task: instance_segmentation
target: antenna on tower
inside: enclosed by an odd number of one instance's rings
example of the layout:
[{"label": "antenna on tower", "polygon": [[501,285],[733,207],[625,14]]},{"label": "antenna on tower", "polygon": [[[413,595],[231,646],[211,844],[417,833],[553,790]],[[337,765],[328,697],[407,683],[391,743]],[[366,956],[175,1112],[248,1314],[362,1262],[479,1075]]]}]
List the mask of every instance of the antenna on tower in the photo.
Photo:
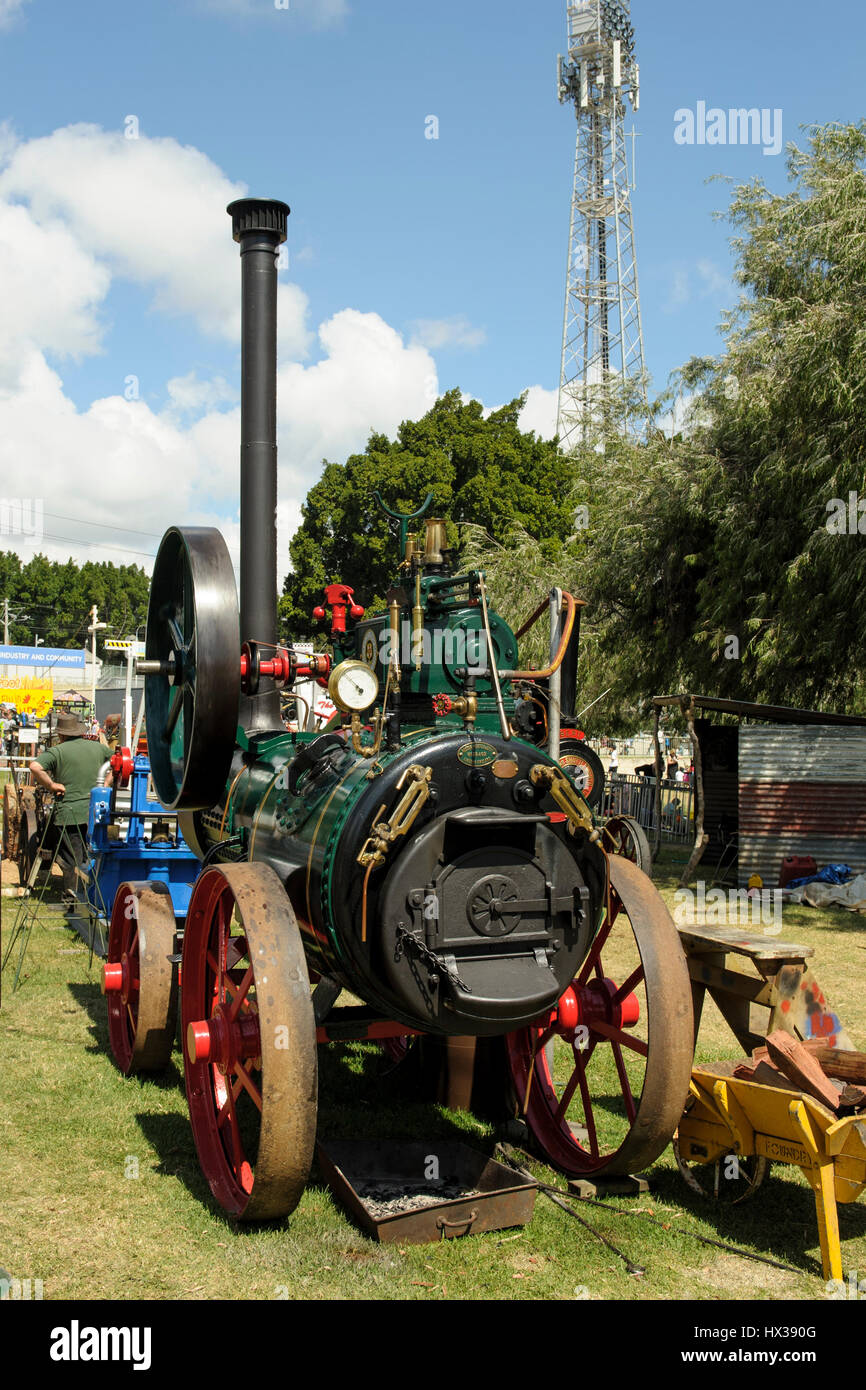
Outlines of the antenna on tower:
[{"label": "antenna on tower", "polygon": [[568,56],[558,58],[557,84],[560,103],[573,103],[578,121],[569,238],[557,429],[562,447],[568,451],[598,431],[614,400],[625,401],[630,383],[645,391],[645,367],[631,201],[631,184],[624,126],[627,100],[636,112],[639,107],[639,68],[635,58],[635,32],[630,20],[630,0],[568,0]]}]

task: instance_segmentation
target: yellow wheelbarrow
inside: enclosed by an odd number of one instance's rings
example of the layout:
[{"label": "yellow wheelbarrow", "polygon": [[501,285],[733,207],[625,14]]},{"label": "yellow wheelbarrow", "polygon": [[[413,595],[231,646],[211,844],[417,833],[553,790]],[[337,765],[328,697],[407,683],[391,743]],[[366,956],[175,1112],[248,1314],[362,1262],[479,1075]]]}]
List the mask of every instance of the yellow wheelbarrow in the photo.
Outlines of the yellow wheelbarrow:
[{"label": "yellow wheelbarrow", "polygon": [[680,1167],[686,1175],[688,1164],[717,1165],[729,1157],[753,1161],[762,1176],[769,1161],[800,1166],[814,1191],[824,1277],[843,1280],[837,1204],[853,1202],[866,1188],[866,1112],[841,1118],[812,1097],[796,1091],[737,1078],[726,1073],[733,1063],[694,1067],[685,1113],[678,1130],[675,1148]]}]

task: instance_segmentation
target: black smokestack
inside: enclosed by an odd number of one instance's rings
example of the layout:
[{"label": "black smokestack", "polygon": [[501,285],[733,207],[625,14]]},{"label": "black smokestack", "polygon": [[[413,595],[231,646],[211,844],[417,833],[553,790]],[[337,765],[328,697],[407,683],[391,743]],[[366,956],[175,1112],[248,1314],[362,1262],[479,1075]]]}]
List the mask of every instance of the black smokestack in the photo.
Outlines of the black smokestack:
[{"label": "black smokestack", "polygon": [[[262,656],[269,658],[277,637],[277,543],[276,520],[277,492],[276,398],[277,340],[277,247],[286,240],[289,206],[278,200],[247,198],[229,204],[234,240],[240,244],[242,280],[241,504],[240,641],[255,641],[266,646]],[[281,729],[279,694],[270,678],[262,678],[258,694],[241,698],[240,723],[248,733]]]}]

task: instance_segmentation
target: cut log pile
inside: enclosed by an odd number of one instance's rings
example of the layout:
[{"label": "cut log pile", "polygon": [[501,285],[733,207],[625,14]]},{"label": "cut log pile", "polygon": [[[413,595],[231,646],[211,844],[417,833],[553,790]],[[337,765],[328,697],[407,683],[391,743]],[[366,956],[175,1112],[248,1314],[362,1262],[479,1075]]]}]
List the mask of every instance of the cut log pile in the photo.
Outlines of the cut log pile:
[{"label": "cut log pile", "polygon": [[766,1038],[766,1045],[753,1051],[751,1061],[738,1063],[732,1072],[735,1077],[808,1095],[819,1101],[840,1117],[866,1111],[866,1053],[841,1052],[815,1040],[804,1044],[783,1030],[778,1030]]}]

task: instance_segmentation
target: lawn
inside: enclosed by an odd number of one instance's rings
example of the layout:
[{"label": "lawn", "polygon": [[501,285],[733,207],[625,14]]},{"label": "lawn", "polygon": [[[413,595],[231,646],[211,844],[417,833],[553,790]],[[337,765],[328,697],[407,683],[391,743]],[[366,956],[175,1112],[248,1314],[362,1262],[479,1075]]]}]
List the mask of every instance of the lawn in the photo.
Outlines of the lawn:
[{"label": "lawn", "polygon": [[[244,1229],[217,1209],[199,1170],[187,1115],[180,1051],[159,1080],[123,1079],[108,1052],[105,1003],[99,988],[100,964],[66,925],[56,902],[46,902],[29,942],[19,990],[11,990],[11,968],[4,973],[1,1021],[4,1082],[0,1129],[0,1267],[13,1277],[40,1279],[45,1299],[471,1299],[619,1300],[824,1299],[813,1194],[798,1169],[776,1167],[752,1201],[729,1209],[705,1203],[685,1187],[669,1148],[653,1168],[650,1196],[609,1199],[616,1210],[581,1205],[582,1226],[539,1193],[533,1219],[525,1228],[423,1246],[378,1246],[355,1228],[315,1172],[295,1214],[280,1224]],[[376,1044],[332,1044],[320,1050],[320,1137],[459,1138],[492,1152],[496,1132],[476,1118],[417,1101],[403,1074]],[[814,970],[857,1046],[866,1050],[866,922],[844,911],[785,907],[783,936],[815,947]],[[866,1200],[840,1209],[844,1268],[866,1269]],[[706,1006],[698,1047],[701,1061],[739,1055],[736,1041],[712,1005]],[[764,1256],[784,1269],[698,1242],[697,1235]],[[14,923],[18,900],[2,898],[4,943]],[[603,1235],[646,1272],[637,1277],[593,1232]],[[660,887],[673,905],[674,871],[661,869]],[[544,1164],[534,1163],[535,1176],[565,1186]]]}]

